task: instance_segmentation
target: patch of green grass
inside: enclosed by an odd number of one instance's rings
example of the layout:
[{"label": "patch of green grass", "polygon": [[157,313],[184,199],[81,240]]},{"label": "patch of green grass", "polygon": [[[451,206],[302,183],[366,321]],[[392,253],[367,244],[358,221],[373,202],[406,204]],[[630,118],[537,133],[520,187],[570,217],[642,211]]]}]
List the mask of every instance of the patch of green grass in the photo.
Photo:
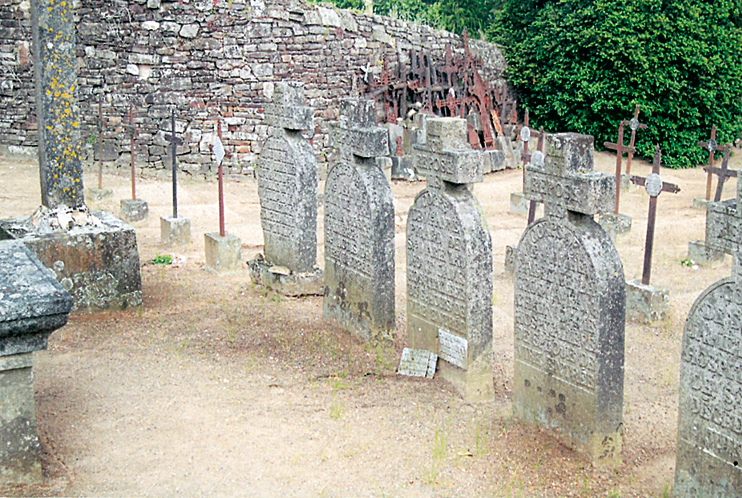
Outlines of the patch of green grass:
[{"label": "patch of green grass", "polygon": [[171,255],[156,255],[154,259],[152,261],[153,264],[158,265],[171,265],[173,260],[173,259]]}]

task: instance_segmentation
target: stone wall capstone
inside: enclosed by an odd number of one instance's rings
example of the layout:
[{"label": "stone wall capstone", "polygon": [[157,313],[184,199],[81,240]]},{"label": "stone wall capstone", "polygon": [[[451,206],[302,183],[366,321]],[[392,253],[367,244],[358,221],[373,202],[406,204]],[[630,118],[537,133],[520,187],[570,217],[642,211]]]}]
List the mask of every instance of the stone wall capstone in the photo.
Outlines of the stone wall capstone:
[{"label": "stone wall capstone", "polygon": [[[98,102],[102,100],[105,126],[103,144],[106,158],[116,157],[115,164],[126,167],[130,162],[130,145],[126,130],[130,105],[134,105],[134,120],[138,134],[135,146],[137,167],[164,168],[167,163],[167,134],[170,110],[175,108],[179,136],[184,135],[185,143],[178,151],[180,168],[196,174],[216,167],[210,151],[217,116],[221,116],[226,125],[222,139],[232,157],[225,163],[230,173],[251,172],[269,132],[262,113],[272,98],[275,82],[285,80],[303,81],[308,104],[315,109],[314,130],[308,130],[323,173],[330,148],[327,123],[337,118],[339,98],[349,97],[367,72],[381,72],[383,57],[408,63],[410,49],[423,49],[442,61],[447,44],[457,53],[463,53],[463,40],[455,34],[398,20],[308,4],[301,0],[74,0],[77,22],[78,96],[82,117],[80,129],[91,163],[98,134],[96,126]],[[28,0],[1,0],[0,5],[0,144],[17,151],[35,152],[37,127],[34,100],[30,10]],[[470,49],[484,61],[483,78],[493,86],[503,85],[504,60],[497,45],[470,39]]]}]

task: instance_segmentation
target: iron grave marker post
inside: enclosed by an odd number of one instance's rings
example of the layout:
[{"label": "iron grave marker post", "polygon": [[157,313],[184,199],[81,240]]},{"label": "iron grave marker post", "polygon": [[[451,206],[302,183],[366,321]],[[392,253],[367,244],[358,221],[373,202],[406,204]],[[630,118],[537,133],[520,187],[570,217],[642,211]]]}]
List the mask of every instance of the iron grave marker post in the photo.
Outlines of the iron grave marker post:
[{"label": "iron grave marker post", "polygon": [[392,192],[384,174],[376,164],[375,157],[390,155],[387,129],[376,126],[376,110],[374,101],[361,99],[342,99],[339,120],[331,124],[331,139],[333,146],[340,150],[340,159],[329,170],[325,188],[325,288],[323,310],[324,316],[335,319],[345,328],[365,341],[393,340],[395,336],[394,215]]},{"label": "iron grave marker post", "polygon": [[205,262],[208,269],[221,273],[241,271],[242,267],[241,239],[234,235],[226,232],[225,225],[224,191],[223,178],[223,159],[229,154],[225,151],[222,141],[221,120],[217,117],[216,132],[212,146],[217,164],[217,168],[219,224],[219,233],[204,233],[205,249]]},{"label": "iron grave marker post", "polygon": [[655,151],[652,173],[645,178],[631,175],[631,182],[644,187],[650,197],[642,276],[641,282],[634,280],[627,282],[627,314],[630,319],[647,323],[665,320],[669,300],[668,289],[655,287],[650,285],[652,257],[657,206],[657,197],[663,192],[678,193],[681,189],[674,184],[663,182],[659,176],[661,156],[660,148],[657,144]]},{"label": "iron grave marker post", "polygon": [[178,211],[177,182],[177,147],[183,144],[183,140],[177,136],[175,114],[174,108],[171,112],[171,133],[165,135],[165,140],[171,144],[172,176],[172,195],[173,213],[171,217],[160,217],[161,241],[164,246],[182,245],[186,245],[191,243],[191,226],[189,218],[179,218]]},{"label": "iron grave marker post", "polygon": [[[684,328],[680,368],[678,434],[674,491],[675,497],[694,497],[698,496],[731,497],[742,496],[742,345],[742,262],[740,258],[740,237],[733,237],[727,246],[734,254],[732,275],[713,284],[699,296],[691,308]],[[739,235],[742,231],[742,218],[734,216],[727,219],[735,228],[729,232]],[[738,185],[736,208],[738,213],[742,196]]]},{"label": "iron grave marker post", "polygon": [[131,166],[131,187],[132,199],[122,199],[120,202],[120,210],[122,219],[131,222],[143,221],[148,215],[148,202],[137,198],[136,190],[135,143],[137,132],[134,124],[133,111],[133,105],[129,107],[128,132],[130,140]]},{"label": "iron grave marker post", "polygon": [[102,101],[98,101],[98,113],[96,123],[97,132],[98,132],[96,145],[98,160],[97,188],[89,188],[88,193],[89,199],[96,201],[101,200],[112,195],[112,189],[103,189],[103,159],[104,155],[103,142],[103,137],[105,125],[102,107]]},{"label": "iron grave marker post", "polygon": [[626,147],[624,144],[624,127],[627,121],[620,121],[618,131],[618,138],[616,143],[604,142],[604,148],[616,151],[616,168],[615,172],[616,194],[615,208],[613,213],[608,213],[600,215],[600,224],[609,234],[611,238],[615,240],[616,235],[626,233],[630,231],[632,220],[628,215],[623,215],[619,213],[620,199],[620,194],[622,182],[622,171],[623,153],[626,152],[632,154],[636,151],[632,146]]},{"label": "iron grave marker post", "polygon": [[624,121],[624,125],[628,125],[631,130],[631,134],[628,149],[628,154],[626,168],[627,181],[626,181],[625,185],[629,185],[628,178],[630,175],[633,158],[635,152],[636,138],[636,134],[639,129],[648,129],[647,125],[639,121],[639,115],[640,109],[637,104],[632,119],[628,121]]},{"label": "iron grave marker post", "polygon": [[545,216],[529,225],[519,242],[515,265],[515,355],[513,401],[515,414],[520,419],[554,429],[568,445],[591,456],[595,463],[615,465],[620,459],[622,440],[622,423],[625,308],[625,281],[620,257],[610,237],[592,218],[596,214],[612,211],[615,200],[615,183],[610,175],[593,171],[593,137],[571,133],[546,135],[548,155],[542,168],[530,163],[526,171],[526,195],[531,199],[544,202]]},{"label": "iron grave marker post", "polygon": [[723,149],[724,153],[721,167],[717,168],[712,166],[707,166],[703,168],[709,174],[718,176],[717,187],[713,201],[717,202],[721,201],[724,185],[727,179],[731,177],[738,177],[738,171],[728,169],[728,161],[729,163],[731,145],[727,144]]},{"label": "iron grave marker post", "polygon": [[728,145],[720,147],[716,139],[716,128],[714,124],[711,130],[709,139],[706,141],[699,141],[697,144],[698,146],[708,150],[709,156],[708,165],[704,169],[707,173],[706,191],[704,199],[694,199],[694,207],[702,209],[706,209],[707,205],[711,200],[712,179],[714,173],[719,170],[714,165],[716,152],[725,152],[731,147]]},{"label": "iron grave marker post", "polygon": [[270,127],[269,135],[258,160],[257,176],[261,210],[261,222],[264,238],[264,253],[248,262],[252,281],[287,295],[323,294],[322,271],[316,267],[317,237],[317,204],[318,166],[312,146],[301,131],[313,129],[314,109],[305,104],[304,90],[302,82],[276,82],[272,103],[265,105],[265,121]]},{"label": "iron grave marker post", "polygon": [[492,241],[484,213],[467,185],[483,180],[483,155],[468,145],[466,121],[458,118],[428,119],[426,147],[418,146],[415,156],[416,167],[427,180],[427,188],[417,195],[408,215],[407,232],[407,305],[408,347],[438,354],[440,375],[451,382],[467,401],[489,399],[493,396],[492,307],[493,292]]}]

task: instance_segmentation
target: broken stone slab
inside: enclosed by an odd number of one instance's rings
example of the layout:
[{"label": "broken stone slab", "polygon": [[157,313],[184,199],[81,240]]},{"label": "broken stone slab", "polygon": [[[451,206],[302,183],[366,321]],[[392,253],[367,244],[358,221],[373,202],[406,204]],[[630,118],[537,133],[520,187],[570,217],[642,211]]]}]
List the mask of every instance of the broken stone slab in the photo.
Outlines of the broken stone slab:
[{"label": "broken stone slab", "polygon": [[266,261],[262,254],[258,254],[255,259],[247,261],[248,268],[253,284],[265,287],[285,296],[292,297],[319,295],[324,295],[325,290],[324,275],[321,269],[315,268],[313,272],[302,272],[294,273],[286,266],[275,266]]},{"label": "broken stone slab", "polygon": [[723,263],[726,253],[715,249],[709,246],[703,241],[690,241],[688,244],[688,250],[687,259],[701,266],[714,266]]}]

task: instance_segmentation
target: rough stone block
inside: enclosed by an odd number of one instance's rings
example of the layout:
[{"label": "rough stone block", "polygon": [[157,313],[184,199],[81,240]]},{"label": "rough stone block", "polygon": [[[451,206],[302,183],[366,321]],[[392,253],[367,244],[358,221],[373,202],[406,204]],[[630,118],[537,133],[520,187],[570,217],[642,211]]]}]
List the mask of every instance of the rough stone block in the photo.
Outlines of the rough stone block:
[{"label": "rough stone block", "polygon": [[482,152],[485,156],[485,164],[489,166],[485,166],[485,173],[490,172],[495,172],[504,170],[506,167],[505,154],[500,150],[489,150]]},{"label": "rough stone block", "polygon": [[0,221],[0,226],[7,235],[24,243],[36,256],[47,269],[51,270],[64,289],[72,295],[75,309],[96,309],[123,308],[140,305],[142,301],[139,258],[135,231],[132,227],[110,214],[102,211],[93,213],[95,224],[75,227],[67,231],[54,231],[42,233],[35,230],[29,218],[23,218]]},{"label": "rough stone block", "polygon": [[218,233],[204,233],[205,245],[205,253],[206,267],[219,273],[238,272],[242,270],[241,239],[228,233],[223,237]]},{"label": "rough stone block", "polygon": [[145,220],[148,215],[148,204],[145,200],[120,200],[121,211],[120,214],[122,219],[128,222],[136,222]]},{"label": "rough stone block", "polygon": [[622,214],[604,213],[599,216],[599,223],[612,239],[615,241],[617,235],[625,234],[630,232],[632,224],[632,219],[630,216]]},{"label": "rough stone block", "polygon": [[323,295],[325,291],[324,278],[323,272],[317,268],[310,272],[293,273],[288,267],[275,266],[266,261],[261,253],[255,259],[247,261],[248,268],[252,283],[265,287],[283,295],[293,297],[316,295]]},{"label": "rough stone block", "polygon": [[98,202],[103,200],[112,196],[112,189],[107,189],[87,188],[87,195],[90,200]]},{"label": "rough stone block", "polygon": [[669,308],[669,289],[650,285],[644,285],[638,280],[626,281],[626,318],[632,321],[647,324],[652,324],[664,321],[667,317],[667,312]]},{"label": "rough stone block", "polygon": [[712,266],[715,264],[722,264],[725,258],[725,252],[716,250],[705,244],[704,241],[690,241],[688,244],[688,253],[687,258],[692,261],[692,262],[701,266]]},{"label": "rough stone block", "polygon": [[498,150],[502,152],[504,159],[505,167],[509,169],[515,169],[520,168],[521,164],[516,155],[513,148],[512,141],[508,137],[504,136],[499,136],[495,138],[495,144]]},{"label": "rough stone block", "polygon": [[190,219],[186,218],[160,217],[161,239],[161,243],[166,246],[172,246],[187,245],[191,243],[191,226]]},{"label": "rough stone block", "polygon": [[530,206],[530,202],[526,197],[524,193],[519,192],[515,192],[510,194],[510,204],[509,213],[514,214],[527,215]]},{"label": "rough stone block", "polygon": [[694,198],[692,206],[694,209],[705,210],[706,210],[710,201],[709,201],[704,198]]},{"label": "rough stone block", "polygon": [[408,157],[394,156],[390,158],[392,162],[391,177],[392,180],[401,180],[414,181],[416,178],[415,171],[412,160]]}]

